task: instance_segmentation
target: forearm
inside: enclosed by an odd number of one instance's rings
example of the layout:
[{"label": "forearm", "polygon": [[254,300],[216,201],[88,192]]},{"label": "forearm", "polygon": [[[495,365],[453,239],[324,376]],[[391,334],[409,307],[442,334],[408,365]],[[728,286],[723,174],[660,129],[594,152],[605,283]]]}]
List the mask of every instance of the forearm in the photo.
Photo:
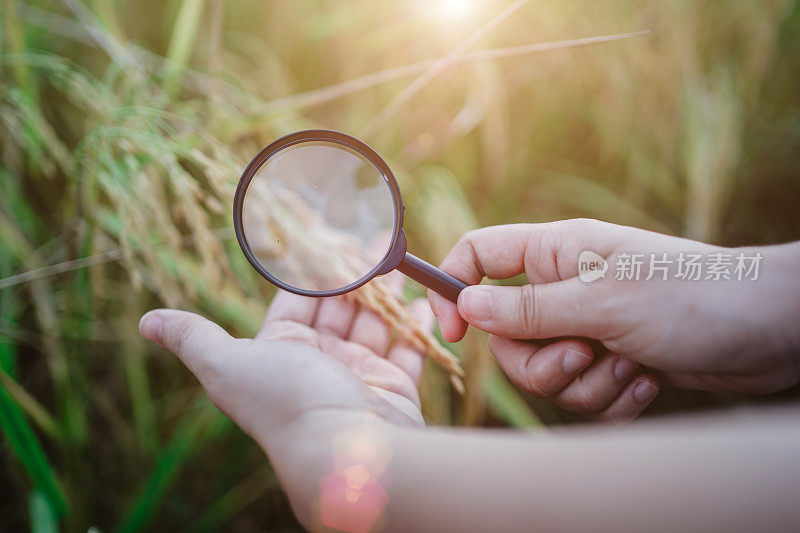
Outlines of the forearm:
[{"label": "forearm", "polygon": [[[701,418],[691,422],[677,421],[601,431],[573,430],[535,436],[520,433],[434,429],[410,429],[380,424],[363,424],[352,418],[328,419],[324,424],[302,438],[298,433],[296,446],[285,444],[282,452],[271,457],[305,526],[313,528],[320,526],[320,479],[336,475],[336,458],[341,459],[343,436],[358,434],[357,427],[368,428],[361,443],[388,452],[384,471],[372,461],[364,463],[388,494],[388,503],[380,520],[388,530],[598,530],[709,529],[721,530],[778,529],[800,521],[796,497],[800,488],[800,434],[796,412],[746,418]],[[348,504],[343,501],[338,513],[349,513]]]},{"label": "forearm", "polygon": [[[728,296],[718,316],[730,321],[731,336],[745,335],[743,345],[747,347],[753,362],[753,368],[768,377],[771,372],[773,386],[765,387],[761,390],[751,391],[746,388],[740,392],[774,392],[796,384],[800,375],[800,242],[744,249],[745,254],[753,256],[760,254],[764,257],[757,280],[731,281],[735,286],[727,289]],[[732,347],[729,351],[729,361],[737,359],[736,349]],[[748,322],[750,327],[738,327]]]},{"label": "forearm", "polygon": [[399,529],[582,531],[586,530],[612,531],[693,530],[728,530],[785,529],[800,522],[800,511],[796,504],[800,481],[800,430],[795,416],[778,415],[768,420],[719,421],[709,418],[687,423],[679,421],[620,429],[565,431],[555,435],[532,437],[502,433],[445,431],[401,432],[392,440],[396,451],[388,522]]},{"label": "forearm", "polygon": [[779,334],[787,339],[788,351],[795,356],[796,370],[800,369],[800,241],[783,245],[764,247],[765,261],[764,269],[765,275],[773,291],[774,299],[770,302],[774,307],[773,317]]}]

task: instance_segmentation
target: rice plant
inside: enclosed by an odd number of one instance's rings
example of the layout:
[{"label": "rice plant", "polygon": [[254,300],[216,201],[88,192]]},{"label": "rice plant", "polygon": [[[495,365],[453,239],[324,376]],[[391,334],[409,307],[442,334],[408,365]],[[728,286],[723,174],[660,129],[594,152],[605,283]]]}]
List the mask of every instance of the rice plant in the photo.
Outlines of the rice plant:
[{"label": "rice plant", "polygon": [[[389,161],[403,189],[410,245],[437,263],[463,232],[482,225],[588,216],[729,245],[786,241],[800,236],[798,162],[800,147],[800,1],[790,0],[708,2],[472,1],[460,14],[435,9],[437,0],[301,0],[282,2],[175,0],[142,3],[125,0],[1,0],[0,9],[0,418],[3,436],[3,510],[0,529],[136,531],[149,529],[242,530],[298,528],[261,451],[209,403],[179,362],[140,340],[135,328],[142,311],[161,304],[203,312],[239,336],[255,332],[274,291],[245,262],[231,231],[231,200],[236,182],[250,156],[279,135],[314,126],[361,135]],[[495,367],[482,335],[473,332],[461,344],[443,347],[432,335],[409,331],[442,365],[427,364],[421,392],[426,419],[432,424],[509,425],[535,430],[575,418],[516,391]],[[403,306],[376,283],[354,297],[379,311],[402,333],[408,324]],[[741,399],[667,393],[652,407],[654,412],[677,411]],[[454,392],[449,379],[463,369],[464,395]],[[405,296],[421,296],[421,288],[409,283]]]}]

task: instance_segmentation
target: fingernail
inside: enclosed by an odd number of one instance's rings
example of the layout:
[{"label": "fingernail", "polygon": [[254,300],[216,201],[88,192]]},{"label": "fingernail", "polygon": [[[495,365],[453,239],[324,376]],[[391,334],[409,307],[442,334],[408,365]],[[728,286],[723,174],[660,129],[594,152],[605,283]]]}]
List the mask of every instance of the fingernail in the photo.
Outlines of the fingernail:
[{"label": "fingernail", "polygon": [[444,329],[442,328],[442,324],[440,319],[437,318],[438,327],[444,341],[447,342],[448,342]]},{"label": "fingernail", "polygon": [[613,370],[614,374],[618,381],[623,381],[631,377],[631,376],[636,369],[637,365],[631,361],[625,358],[620,357],[616,363]]},{"label": "fingernail", "polygon": [[562,367],[565,373],[570,374],[574,374],[578,372],[588,365],[591,360],[590,356],[584,353],[571,349],[567,349],[562,362]]},{"label": "fingernail", "polygon": [[139,328],[141,334],[147,339],[160,344],[161,342],[161,335],[163,324],[163,320],[155,313],[150,312],[144,315],[140,321]]},{"label": "fingernail", "polygon": [[491,297],[487,289],[483,287],[471,287],[464,290],[460,299],[461,309],[468,319],[473,322],[486,322],[492,317],[492,308]]},{"label": "fingernail", "polygon": [[641,403],[645,403],[649,401],[654,397],[658,390],[656,386],[651,382],[647,380],[642,380],[636,387],[634,391],[634,396],[635,400]]}]

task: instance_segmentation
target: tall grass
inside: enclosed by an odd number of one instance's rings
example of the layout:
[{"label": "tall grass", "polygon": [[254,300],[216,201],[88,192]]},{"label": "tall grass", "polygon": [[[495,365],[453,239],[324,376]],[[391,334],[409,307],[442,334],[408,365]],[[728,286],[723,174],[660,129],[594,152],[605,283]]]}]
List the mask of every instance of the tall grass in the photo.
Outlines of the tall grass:
[{"label": "tall grass", "polygon": [[[590,216],[726,244],[777,242],[800,236],[798,162],[800,139],[800,2],[792,0],[705,2],[484,1],[471,16],[455,21],[430,16],[432,1],[303,0],[279,2],[52,0],[2,0],[0,75],[0,419],[3,435],[2,529],[71,530],[218,529],[296,528],[292,516],[260,451],[206,401],[198,387],[176,361],[138,339],[136,323],[144,309],[170,304],[205,313],[240,336],[255,332],[273,290],[247,266],[230,232],[230,195],[245,162],[266,143],[284,133],[312,126],[361,133],[391,163],[403,189],[409,240],[435,263],[466,230],[486,224]],[[466,395],[455,395],[439,367],[427,365],[421,391],[426,419],[437,424],[511,425],[533,429],[573,420],[569,415],[519,394],[496,369],[481,334],[474,333],[454,347],[465,368]],[[543,52],[539,43],[643,30],[651,34],[619,41]],[[710,404],[711,396],[665,394],[653,410],[670,411]]]}]

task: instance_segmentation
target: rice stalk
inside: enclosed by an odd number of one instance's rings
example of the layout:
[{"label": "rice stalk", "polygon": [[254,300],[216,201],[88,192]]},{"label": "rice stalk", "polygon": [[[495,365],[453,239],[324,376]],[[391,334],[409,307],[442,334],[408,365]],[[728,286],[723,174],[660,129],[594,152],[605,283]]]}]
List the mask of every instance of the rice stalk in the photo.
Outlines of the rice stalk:
[{"label": "rice stalk", "polygon": [[[27,49],[25,32],[19,16],[15,0],[3,0],[0,6],[0,11],[2,14],[2,31],[0,32],[8,44],[10,52],[21,52]],[[38,94],[32,74],[27,66],[22,64],[12,66],[13,74],[16,80],[17,85],[25,92],[30,99],[37,99]],[[4,57],[7,50],[3,50]]]},{"label": "rice stalk", "polygon": [[90,0],[92,11],[97,17],[103,28],[118,40],[124,40],[125,34],[116,12],[116,6],[114,0]]},{"label": "rice stalk", "polygon": [[205,4],[204,0],[182,0],[169,44],[166,56],[169,66],[165,77],[164,90],[169,94],[173,93],[177,87],[181,75],[190,58],[194,43],[199,29],[201,16]]},{"label": "rice stalk", "polygon": [[447,54],[428,67],[423,73],[409,84],[399,93],[376,115],[366,125],[361,132],[362,137],[369,138],[382,128],[391,117],[407,102],[412,98],[430,82],[450,66],[454,60],[464,53],[526,4],[530,0],[516,0],[494,17],[489,20]]},{"label": "rice stalk", "polygon": [[58,518],[51,507],[45,495],[38,490],[33,490],[29,497],[29,510],[31,529],[32,533],[56,533],[59,531],[58,524]]},{"label": "rice stalk", "polygon": [[[31,445],[15,423],[3,425],[5,445],[12,455],[7,506],[0,529],[16,530],[53,523],[34,496],[58,503],[57,493],[42,489],[54,478],[65,506],[65,530],[114,529],[124,517],[118,509],[139,509],[139,527],[166,530],[186,525],[188,513],[210,510],[199,526],[246,530],[254,522],[293,525],[287,504],[272,491],[240,514],[233,498],[249,498],[243,472],[256,472],[263,459],[240,431],[170,447],[198,388],[177,362],[149,346],[133,345],[138,314],[164,301],[204,313],[241,337],[256,332],[273,291],[245,262],[230,229],[230,198],[244,164],[266,141],[307,126],[355,131],[451,50],[454,33],[394,2],[271,2],[252,7],[224,2],[224,21],[213,14],[220,0],[199,16],[193,43],[170,94],[163,89],[171,61],[155,52],[169,47],[181,1],[142,6],[132,1],[87,0],[2,1],[0,79],[0,249],[11,253],[0,270],[0,365],[63,428],[64,442],[51,436],[12,384],[8,405],[28,427]],[[718,242],[731,245],[797,240],[797,154],[800,141],[796,124],[800,6],[798,0],[660,3],[544,0],[506,20],[481,49],[465,51],[410,100],[381,129],[382,152],[399,179],[407,206],[406,230],[413,248],[436,260],[455,242],[464,222],[455,208],[460,202],[480,225],[588,216],[680,234],[689,231],[687,213],[707,210],[708,221],[690,223]],[[419,391],[426,420],[434,425],[470,421],[526,427],[561,421],[558,410],[524,398],[497,370],[480,367],[491,358],[474,335],[450,349],[463,364],[467,394],[457,399],[444,371],[428,358]],[[553,40],[644,27],[654,29],[650,37],[568,52],[577,42]],[[89,413],[91,439],[79,447],[68,433],[65,414],[72,401]],[[187,450],[172,473],[162,470],[165,447]],[[71,400],[63,397],[58,350],[65,349]],[[437,203],[425,199],[439,188],[427,170],[450,171]],[[431,132],[434,147],[420,152],[417,136]],[[723,170],[713,177],[699,175],[702,167]],[[727,120],[734,135],[717,139]],[[89,329],[78,323],[79,316],[95,322]],[[665,405],[687,409],[677,397]],[[529,56],[556,47],[560,53]],[[388,317],[407,329],[406,319]]]},{"label": "rice stalk", "polygon": [[190,411],[176,428],[169,442],[161,452],[149,477],[142,488],[139,496],[133,503],[117,531],[121,533],[131,533],[145,529],[153,519],[156,511],[163,501],[163,495],[168,489],[176,475],[201,445],[219,436],[222,429],[230,427],[232,423],[225,417],[205,398],[201,397],[195,403]]},{"label": "rice stalk", "polygon": [[687,200],[685,230],[687,237],[705,242],[718,242],[718,229],[732,189],[733,173],[738,163],[742,131],[740,103],[730,80],[723,77],[715,82],[713,88],[705,87],[703,83],[696,81],[687,85],[686,96],[686,150]]},{"label": "rice stalk", "polygon": [[[259,259],[265,255],[290,265],[293,279],[302,278],[304,287],[319,288],[344,286],[368,272],[372,266],[368,253],[358,239],[329,225],[322,215],[297,194],[278,185],[260,179],[250,185],[247,202],[248,206],[244,215],[245,232],[249,232],[248,241]],[[464,390],[462,379],[464,373],[456,357],[442,346],[429,332],[425,331],[389,287],[378,278],[353,292],[352,299],[375,312],[400,336],[425,353],[449,373],[452,384],[461,394]],[[339,250],[334,255],[330,250]]]},{"label": "rice stalk", "polygon": [[48,505],[56,516],[63,516],[66,511],[66,499],[54,469],[51,465],[33,431],[4,388],[0,386],[0,426],[13,452],[24,466],[36,486],[40,489],[47,499]]},{"label": "rice stalk", "polygon": [[194,532],[211,532],[218,531],[232,517],[248,505],[262,498],[267,490],[277,489],[278,485],[273,473],[269,468],[263,467],[257,469],[208,505],[184,530]]},{"label": "rice stalk", "polygon": [[437,340],[429,331],[425,330],[383,281],[376,279],[352,293],[352,297],[355,301],[378,314],[393,330],[419,350],[424,353],[447,372],[451,383],[459,394],[464,394],[465,390],[463,380],[464,372],[458,359]]},{"label": "rice stalk", "polygon": [[[430,165],[419,169],[417,173],[421,182],[421,189],[413,212],[420,221],[419,225],[429,229],[426,237],[428,253],[433,257],[442,257],[464,233],[478,227],[478,222],[465,192],[451,172],[442,168]],[[475,423],[483,418],[485,401],[483,384],[488,370],[493,362],[486,348],[485,336],[475,332],[471,327],[469,333],[459,344],[465,367],[464,377],[466,394],[463,395],[457,420],[461,423]]]},{"label": "rice stalk", "polygon": [[[425,71],[437,64],[443,58],[435,58],[397,67],[390,68],[327,86],[271,100],[258,106],[249,112],[251,121],[259,118],[266,118],[276,113],[309,108],[364,90]],[[518,56],[592,45],[647,35],[650,31],[645,30],[637,32],[574,39],[483,50],[465,53],[451,59],[448,68],[466,64],[510,58]]]},{"label": "rice stalk", "polygon": [[9,375],[4,368],[0,367],[0,387],[3,387],[11,400],[25,412],[33,421],[45,435],[56,441],[61,441],[64,437],[63,432],[55,419],[41,403]]},{"label": "rice stalk", "polygon": [[[29,286],[36,318],[42,333],[42,343],[48,356],[47,361],[63,407],[64,426],[71,443],[78,444],[85,441],[86,433],[86,423],[85,414],[79,398],[75,394],[71,379],[69,366],[59,332],[58,314],[54,306],[50,288],[45,280],[34,280]],[[4,244],[9,245],[6,249],[21,264],[36,268],[42,263],[20,230],[0,210],[0,232],[4,237]]]}]

